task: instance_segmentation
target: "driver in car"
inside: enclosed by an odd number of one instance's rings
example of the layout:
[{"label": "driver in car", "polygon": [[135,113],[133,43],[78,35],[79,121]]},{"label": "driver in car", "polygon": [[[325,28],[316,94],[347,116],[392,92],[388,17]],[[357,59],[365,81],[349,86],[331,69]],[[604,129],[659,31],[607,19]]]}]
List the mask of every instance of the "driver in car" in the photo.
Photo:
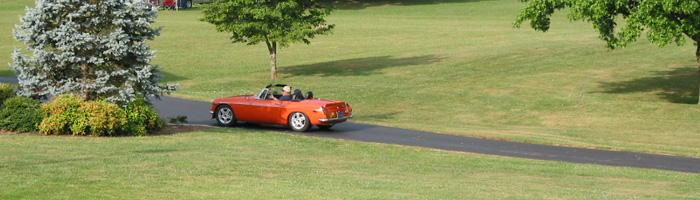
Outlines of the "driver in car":
[{"label": "driver in car", "polygon": [[293,89],[289,86],[284,86],[282,90],[282,96],[278,99],[276,98],[271,94],[268,96],[272,99],[282,101],[290,101],[292,100],[291,89]]}]

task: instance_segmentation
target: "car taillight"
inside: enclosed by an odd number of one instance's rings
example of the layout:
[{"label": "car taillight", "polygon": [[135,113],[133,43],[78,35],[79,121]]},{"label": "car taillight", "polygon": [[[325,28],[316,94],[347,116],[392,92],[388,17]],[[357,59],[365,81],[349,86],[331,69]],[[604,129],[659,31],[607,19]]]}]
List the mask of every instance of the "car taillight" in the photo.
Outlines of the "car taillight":
[{"label": "car taillight", "polygon": [[320,112],[324,114],[326,116],[327,116],[327,112],[324,107],[321,107],[312,111],[316,112]]}]

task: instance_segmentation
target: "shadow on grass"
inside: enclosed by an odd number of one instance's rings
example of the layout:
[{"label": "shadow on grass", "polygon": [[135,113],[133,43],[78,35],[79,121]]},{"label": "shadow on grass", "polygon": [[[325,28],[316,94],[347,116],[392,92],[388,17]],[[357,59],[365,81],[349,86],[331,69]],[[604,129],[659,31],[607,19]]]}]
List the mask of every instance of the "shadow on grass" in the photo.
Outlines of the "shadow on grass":
[{"label": "shadow on grass", "polygon": [[147,150],[143,150],[133,151],[134,153],[147,154],[151,154],[168,153],[178,151],[175,149],[149,149]]},{"label": "shadow on grass", "polygon": [[694,68],[679,68],[671,71],[655,71],[653,76],[628,81],[607,83],[602,83],[603,93],[613,93],[617,94],[626,93],[649,92],[657,91],[657,95],[661,98],[673,103],[688,104],[698,104],[698,71]]},{"label": "shadow on grass", "polygon": [[419,5],[439,4],[444,3],[461,3],[478,2],[484,0],[321,0],[322,4],[326,5],[337,6],[338,9],[347,10],[359,10],[371,7],[374,7],[390,5],[404,6]]},{"label": "shadow on grass", "polygon": [[179,81],[188,80],[188,78],[187,78],[170,73],[168,72],[162,71],[158,73],[163,76],[163,81],[170,81],[175,82]]},{"label": "shadow on grass", "polygon": [[383,113],[371,115],[365,115],[358,117],[355,118],[357,119],[363,119],[375,121],[382,120],[386,120],[393,119],[394,117],[403,112],[386,112],[388,113]]},{"label": "shadow on grass", "polygon": [[0,70],[0,76],[7,77],[14,77],[15,75],[13,71],[8,69],[9,70]]},{"label": "shadow on grass", "polygon": [[377,71],[387,68],[416,65],[428,65],[439,61],[442,59],[432,55],[427,55],[425,56],[419,56],[403,58],[393,58],[389,56],[382,56],[341,60],[305,65],[300,65],[282,68],[280,70],[281,73],[288,74],[295,76],[322,75],[320,76],[366,76],[378,73]]}]

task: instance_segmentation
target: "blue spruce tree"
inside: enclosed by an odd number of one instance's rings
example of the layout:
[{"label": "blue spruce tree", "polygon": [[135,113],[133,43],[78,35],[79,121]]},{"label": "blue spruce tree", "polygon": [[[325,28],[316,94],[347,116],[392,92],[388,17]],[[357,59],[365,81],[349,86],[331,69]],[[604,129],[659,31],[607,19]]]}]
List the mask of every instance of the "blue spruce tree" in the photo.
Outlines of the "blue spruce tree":
[{"label": "blue spruce tree", "polygon": [[23,55],[21,49],[16,49],[12,56],[13,63],[9,65],[18,77],[20,87],[17,95],[28,97],[37,97],[47,95],[73,94],[85,100],[106,99],[111,102],[123,105],[140,97],[159,96],[177,90],[178,86],[170,84],[157,85],[162,78],[159,74],[160,69],[150,63],[155,54],[146,44],[147,40],[152,40],[158,35],[161,28],[154,28],[150,26],[156,18],[156,11],[151,9],[149,5],[141,0],[36,0],[36,8],[27,8],[25,16],[21,17],[21,24],[17,25],[13,33],[16,40],[27,45],[27,51],[31,56]]}]

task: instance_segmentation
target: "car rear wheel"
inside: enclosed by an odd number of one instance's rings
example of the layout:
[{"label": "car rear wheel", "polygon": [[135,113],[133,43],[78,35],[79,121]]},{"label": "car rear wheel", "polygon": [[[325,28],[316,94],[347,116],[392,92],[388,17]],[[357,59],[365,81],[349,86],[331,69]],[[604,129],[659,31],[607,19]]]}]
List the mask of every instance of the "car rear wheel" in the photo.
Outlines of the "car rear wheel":
[{"label": "car rear wheel", "polygon": [[232,126],[236,124],[236,120],[235,115],[233,111],[230,106],[226,105],[222,105],[217,108],[216,113],[216,118],[219,125],[224,126]]},{"label": "car rear wheel", "polygon": [[308,117],[304,114],[300,112],[295,112],[290,115],[288,119],[288,123],[290,127],[293,131],[303,132],[307,130],[311,127]]}]

